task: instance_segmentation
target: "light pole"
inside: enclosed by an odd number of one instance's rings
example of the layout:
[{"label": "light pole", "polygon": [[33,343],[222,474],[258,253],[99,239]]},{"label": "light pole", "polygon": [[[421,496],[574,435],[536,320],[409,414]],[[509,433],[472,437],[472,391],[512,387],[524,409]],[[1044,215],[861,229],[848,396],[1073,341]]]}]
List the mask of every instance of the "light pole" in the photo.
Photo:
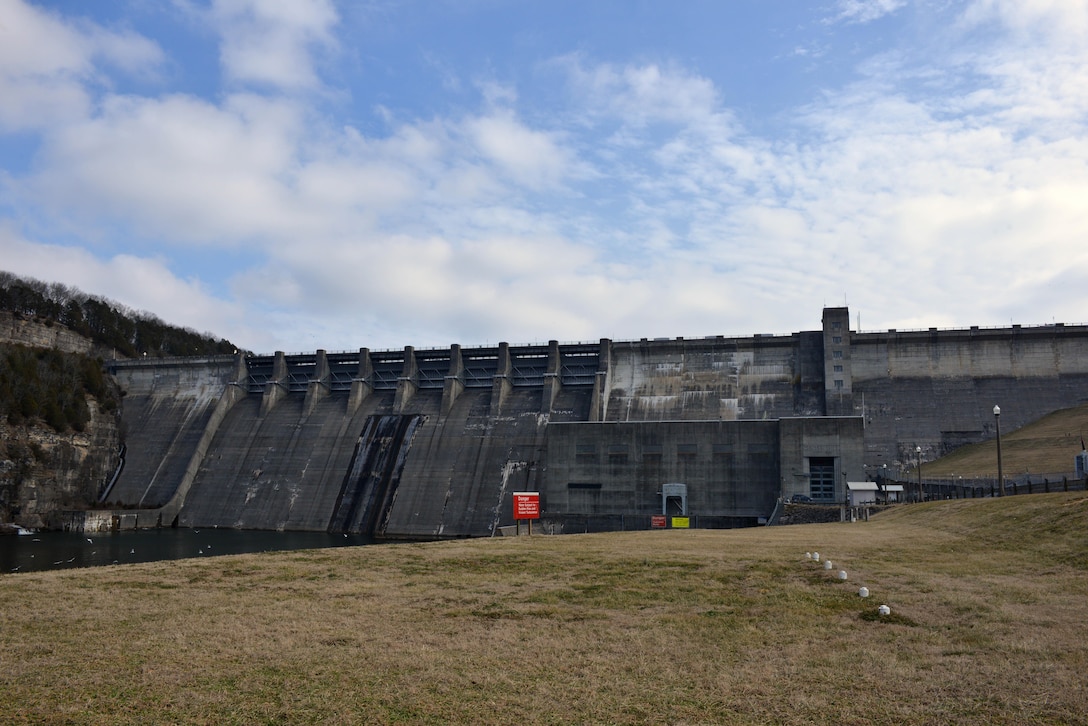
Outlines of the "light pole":
[{"label": "light pole", "polygon": [[920,503],[924,501],[924,495],[922,485],[921,455],[922,451],[920,446],[916,446],[917,464],[918,483],[919,499]]},{"label": "light pole", "polygon": [[996,431],[997,473],[999,485],[999,495],[1005,497],[1005,484],[1003,478],[1001,446],[1000,419],[1001,410],[999,406],[995,405],[993,409],[993,413],[995,417]]},{"label": "light pole", "polygon": [[886,506],[888,503],[888,488],[887,467],[886,463],[882,465],[882,487],[884,491],[884,502]]}]

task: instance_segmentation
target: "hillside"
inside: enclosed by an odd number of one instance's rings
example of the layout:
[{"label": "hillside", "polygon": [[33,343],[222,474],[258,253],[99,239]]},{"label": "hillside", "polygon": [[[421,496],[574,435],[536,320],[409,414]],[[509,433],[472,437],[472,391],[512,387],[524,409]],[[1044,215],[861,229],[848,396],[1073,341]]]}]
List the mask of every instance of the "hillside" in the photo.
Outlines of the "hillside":
[{"label": "hillside", "polygon": [[[1088,439],[1088,403],[1079,406],[1056,411],[1015,431],[1002,431],[1002,468],[1006,477],[1014,477],[1027,473],[1043,475],[1073,472],[1075,456],[1082,450],[1082,442]],[[938,460],[923,463],[924,477],[997,477],[996,439],[961,447]]]},{"label": "hillside", "polygon": [[[30,278],[21,278],[0,270],[0,312],[11,314],[0,319],[0,335],[30,337],[26,340],[7,336],[6,341],[31,345],[49,347],[77,346],[71,334],[87,339],[99,353],[108,351],[110,357],[205,355],[235,353],[238,348],[229,341],[215,336],[168,324],[150,314],[129,309],[118,303],[55,283],[47,283]],[[46,329],[20,325],[19,321],[32,321]],[[50,330],[57,326],[68,333],[55,334]]]},{"label": "hillside", "polygon": [[[459,723],[982,724],[1083,723],[1088,709],[1088,624],[1082,607],[1088,594],[1088,495],[1073,493],[938,502],[895,508],[867,522],[733,530],[670,530],[629,533],[481,539],[241,556],[2,576],[0,611],[8,614],[0,635],[0,708],[12,723],[69,722],[142,723],[151,714],[163,721],[205,723]],[[804,555],[819,551],[820,564]]]}]

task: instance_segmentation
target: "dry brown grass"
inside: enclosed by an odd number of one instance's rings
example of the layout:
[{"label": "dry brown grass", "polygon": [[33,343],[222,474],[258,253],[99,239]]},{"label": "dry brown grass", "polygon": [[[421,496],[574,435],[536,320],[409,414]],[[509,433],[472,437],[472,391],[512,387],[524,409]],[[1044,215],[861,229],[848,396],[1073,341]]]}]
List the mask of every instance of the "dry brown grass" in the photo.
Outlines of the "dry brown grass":
[{"label": "dry brown grass", "polygon": [[[890,511],[867,523],[800,526],[727,531],[694,530],[461,541],[228,557],[0,577],[0,721],[8,723],[763,723],[802,724],[1085,723],[1088,706],[1088,496],[1082,493],[928,503]],[[803,556],[816,549],[850,574],[844,583]],[[890,619],[873,615],[881,602],[893,608]],[[873,592],[866,601],[856,595],[863,583]]]},{"label": "dry brown grass", "polygon": [[[1088,403],[1079,406],[1054,412],[1020,429],[1002,432],[1002,459],[1004,475],[1011,477],[1032,472],[1039,474],[1070,472],[1074,470],[1074,459],[1081,450],[1082,438],[1088,440]],[[997,477],[996,440],[963,446],[936,461],[923,463],[923,474],[927,477],[948,477],[955,475],[966,477]]]}]

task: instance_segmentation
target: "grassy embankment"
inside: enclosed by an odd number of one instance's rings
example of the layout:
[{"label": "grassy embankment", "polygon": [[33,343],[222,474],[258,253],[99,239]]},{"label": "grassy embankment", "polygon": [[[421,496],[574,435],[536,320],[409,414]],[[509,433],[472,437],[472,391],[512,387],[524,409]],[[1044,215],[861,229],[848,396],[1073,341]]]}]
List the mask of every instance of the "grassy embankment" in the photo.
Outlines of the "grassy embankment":
[{"label": "grassy embankment", "polygon": [[[0,721],[7,723],[814,723],[840,724],[1085,723],[1088,713],[1088,495],[1073,493],[986,500],[945,501],[897,508],[867,522],[722,531],[674,531],[476,540],[228,557],[0,577]],[[830,573],[803,556],[814,549],[835,563]],[[890,618],[874,616],[883,602],[893,609]],[[856,595],[863,583],[873,592],[868,600]],[[834,576],[840,567],[850,574],[845,583]]]},{"label": "grassy embankment", "polygon": [[[1014,431],[1002,431],[1002,452],[1003,472],[1008,478],[1032,472],[1039,474],[1073,471],[1075,457],[1082,449],[1081,439],[1088,439],[1088,403],[1078,406],[1056,411]],[[935,461],[923,463],[923,476],[928,477],[997,477],[996,440],[992,440],[964,446]]]}]

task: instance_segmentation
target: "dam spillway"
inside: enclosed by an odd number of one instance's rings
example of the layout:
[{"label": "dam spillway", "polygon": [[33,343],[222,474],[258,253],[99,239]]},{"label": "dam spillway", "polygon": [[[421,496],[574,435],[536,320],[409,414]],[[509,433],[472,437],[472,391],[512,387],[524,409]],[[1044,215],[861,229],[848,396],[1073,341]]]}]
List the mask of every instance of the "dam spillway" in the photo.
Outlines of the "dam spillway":
[{"label": "dam spillway", "polygon": [[[154,506],[154,522],[181,526],[326,531],[417,539],[491,534],[504,522],[506,492],[533,486],[548,421],[587,420],[598,376],[599,345],[561,346],[553,344],[512,348],[505,345],[462,352],[457,346],[441,351],[396,351],[238,357],[114,363],[113,372],[126,391],[126,416],[133,415],[127,446],[145,453],[126,466],[110,494],[112,504]],[[122,512],[121,516],[147,527],[152,511]],[[167,490],[173,495],[149,501],[145,492]]]},{"label": "dam spillway", "polygon": [[821,329],[788,335],[559,344],[375,351],[116,361],[109,368],[125,394],[122,410],[127,449],[125,465],[107,497],[115,526],[177,526],[349,532],[392,538],[486,537],[512,522],[511,493],[540,491],[544,524],[566,532],[622,517],[638,526],[663,510],[663,483],[684,483],[691,514],[722,527],[765,522],[779,497],[801,494],[841,502],[847,480],[863,480],[868,469],[912,461],[917,446],[931,459],[955,446],[992,437],[991,407],[1000,400],[1010,427],[1085,400],[1088,389],[1088,329],[1083,326],[862,333],[851,331],[846,308],[826,308]]}]

